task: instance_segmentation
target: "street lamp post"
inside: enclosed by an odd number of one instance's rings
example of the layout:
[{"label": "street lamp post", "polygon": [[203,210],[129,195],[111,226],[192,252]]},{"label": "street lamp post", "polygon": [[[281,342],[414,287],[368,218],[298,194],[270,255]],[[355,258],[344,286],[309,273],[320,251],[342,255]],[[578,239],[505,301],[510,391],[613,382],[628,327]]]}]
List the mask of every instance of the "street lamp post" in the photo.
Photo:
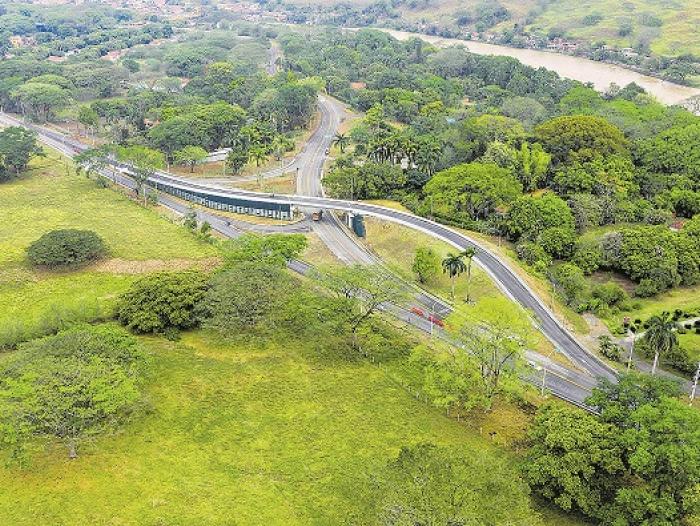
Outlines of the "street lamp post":
[{"label": "street lamp post", "polygon": [[694,376],[693,388],[692,388],[690,396],[690,405],[692,405],[696,395],[697,391],[698,383],[700,379],[700,363],[699,361],[698,367]]}]

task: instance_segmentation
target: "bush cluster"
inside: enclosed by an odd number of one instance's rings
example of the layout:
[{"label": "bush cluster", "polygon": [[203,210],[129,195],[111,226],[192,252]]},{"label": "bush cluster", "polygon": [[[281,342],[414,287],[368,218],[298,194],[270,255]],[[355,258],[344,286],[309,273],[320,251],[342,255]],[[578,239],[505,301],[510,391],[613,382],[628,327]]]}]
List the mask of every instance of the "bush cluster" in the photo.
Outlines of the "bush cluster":
[{"label": "bush cluster", "polygon": [[107,248],[101,237],[94,232],[86,230],[63,229],[48,232],[32,243],[27,250],[27,258],[32,265],[54,268],[80,265],[99,259],[107,253]]}]

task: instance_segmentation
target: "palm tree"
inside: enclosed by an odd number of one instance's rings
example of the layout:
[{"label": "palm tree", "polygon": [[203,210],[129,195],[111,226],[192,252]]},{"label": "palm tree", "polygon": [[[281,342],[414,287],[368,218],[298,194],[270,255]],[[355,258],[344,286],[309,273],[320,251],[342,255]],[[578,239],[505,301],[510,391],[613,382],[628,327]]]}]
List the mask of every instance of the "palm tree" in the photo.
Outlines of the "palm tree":
[{"label": "palm tree", "polygon": [[471,272],[473,259],[476,254],[476,249],[473,247],[467,247],[462,251],[460,255],[466,259],[467,279],[467,288],[466,301],[468,304],[471,300],[470,294],[471,286],[471,280],[472,276]]},{"label": "palm tree", "polygon": [[651,317],[648,321],[648,327],[645,335],[645,339],[654,350],[655,354],[651,374],[655,374],[660,355],[667,353],[674,349],[678,344],[678,339],[675,331],[677,324],[672,318],[668,312],[665,311],[658,315]]},{"label": "palm tree", "polygon": [[443,273],[448,273],[451,280],[451,297],[454,302],[455,290],[455,278],[467,270],[467,268],[462,258],[462,254],[456,254],[448,253],[446,257],[442,261]]},{"label": "palm tree", "polygon": [[349,144],[350,140],[348,136],[342,133],[337,133],[333,140],[333,144],[338,146],[341,152],[341,153],[345,153],[345,149]]}]

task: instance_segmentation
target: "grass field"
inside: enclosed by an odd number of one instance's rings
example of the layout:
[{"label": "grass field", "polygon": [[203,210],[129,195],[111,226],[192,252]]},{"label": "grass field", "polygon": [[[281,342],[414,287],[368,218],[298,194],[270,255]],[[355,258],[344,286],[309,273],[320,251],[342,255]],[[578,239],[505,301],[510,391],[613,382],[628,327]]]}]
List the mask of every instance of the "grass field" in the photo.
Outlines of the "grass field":
[{"label": "grass field", "polygon": [[[103,313],[108,311],[113,299],[131,283],[140,266],[145,270],[167,268],[173,261],[179,267],[196,264],[215,256],[216,252],[213,246],[198,241],[181,227],[172,223],[152,210],[146,210],[115,190],[97,188],[94,182],[75,175],[67,175],[64,159],[52,154],[46,158],[36,160],[25,176],[0,185],[0,208],[3,212],[3,219],[0,223],[0,328],[47,319],[60,310],[89,310]],[[72,272],[50,272],[31,269],[25,259],[25,249],[45,232],[60,228],[90,229],[102,236],[109,248],[109,258],[119,258]]]},{"label": "grass field", "polygon": [[[0,468],[0,524],[17,526],[41,524],[64,525],[101,524],[137,525],[340,524],[352,513],[361,513],[368,477],[397,453],[401,446],[426,441],[447,445],[461,445],[479,455],[515,460],[468,424],[458,423],[415,399],[368,362],[324,359],[299,342],[223,342],[216,336],[202,332],[188,333],[179,344],[155,338],[143,339],[153,356],[147,411],[116,434],[97,439],[84,446],[77,461],[68,461],[64,450],[56,447],[38,452],[27,469]],[[548,524],[570,524],[550,511]]]}]

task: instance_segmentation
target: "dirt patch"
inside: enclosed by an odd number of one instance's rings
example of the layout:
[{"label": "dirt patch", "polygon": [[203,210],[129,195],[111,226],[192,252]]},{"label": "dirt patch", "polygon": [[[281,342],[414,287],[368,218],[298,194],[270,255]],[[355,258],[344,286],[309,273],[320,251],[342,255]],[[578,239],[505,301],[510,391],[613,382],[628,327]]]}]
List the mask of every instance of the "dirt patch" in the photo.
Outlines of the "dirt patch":
[{"label": "dirt patch", "polygon": [[97,272],[111,273],[116,274],[140,274],[161,271],[178,271],[190,269],[197,269],[205,271],[213,270],[221,264],[221,259],[217,257],[213,257],[199,260],[190,259],[150,260],[126,260],[118,258],[109,259],[98,263],[91,269]]}]

